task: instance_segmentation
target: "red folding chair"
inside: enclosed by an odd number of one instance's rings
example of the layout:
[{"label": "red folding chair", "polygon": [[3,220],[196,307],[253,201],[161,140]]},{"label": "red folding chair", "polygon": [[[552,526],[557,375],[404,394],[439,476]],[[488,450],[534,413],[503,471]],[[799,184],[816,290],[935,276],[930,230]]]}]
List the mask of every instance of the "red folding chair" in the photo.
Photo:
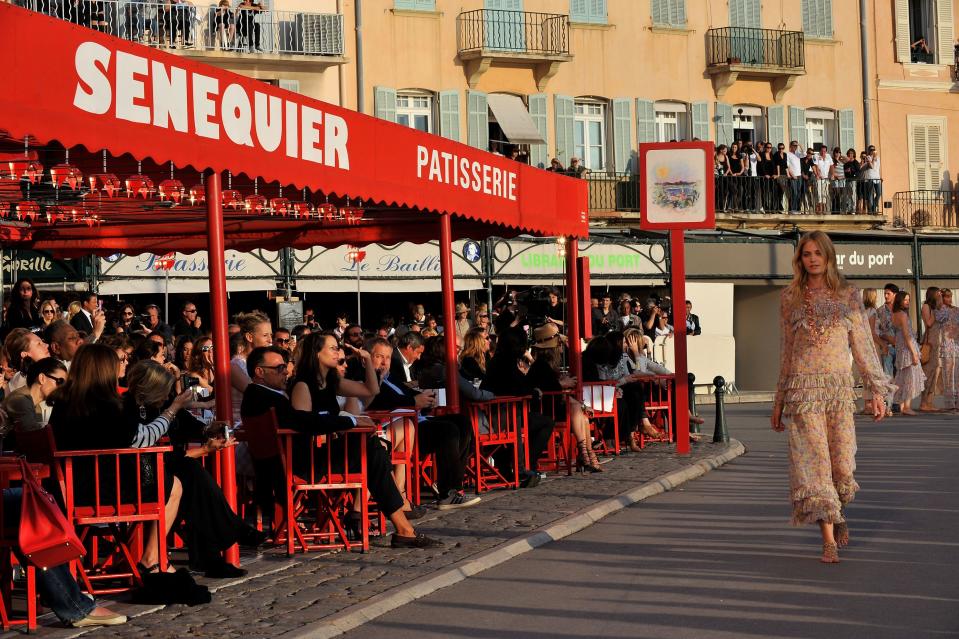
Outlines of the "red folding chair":
[{"label": "red folding chair", "polygon": [[538,462],[538,469],[546,471],[560,472],[565,466],[567,475],[571,475],[576,448],[571,431],[571,419],[569,403],[569,398],[573,396],[571,390],[544,392],[542,396],[540,412],[545,415],[553,415],[562,414],[564,418],[554,422],[554,428],[546,449]]},{"label": "red folding chair", "polygon": [[[615,382],[605,381],[601,382],[584,382],[582,386],[583,402],[593,412],[590,421],[591,435],[601,443],[600,453],[606,455],[612,454],[620,455],[620,448],[617,388]],[[611,449],[607,446],[602,425],[599,420],[611,420],[613,428],[613,445]]]},{"label": "red folding chair", "polygon": [[[20,563],[15,551],[19,546],[18,530],[9,529],[5,522],[5,514],[0,505],[0,581],[0,619],[4,632],[15,626],[26,626],[28,632],[37,629],[38,597],[36,587],[36,570],[33,565]],[[22,481],[20,462],[17,457],[3,455],[0,459],[0,490],[10,488],[12,482]],[[24,594],[26,609],[23,618],[13,617],[13,600],[14,588],[13,567],[21,564],[25,575],[25,590]],[[49,476],[47,465],[30,465],[39,480]]]},{"label": "red folding chair", "polygon": [[[501,397],[485,402],[475,402],[468,405],[469,415],[474,429],[474,458],[469,470],[472,479],[475,483],[477,494],[496,488],[519,488],[519,444],[522,431],[528,418],[528,397]],[[501,471],[493,462],[493,456],[501,451],[506,451],[512,458],[512,470],[508,473]]]},{"label": "red folding chair", "polygon": [[640,447],[644,446],[646,442],[655,442],[670,443],[674,441],[672,396],[675,379],[674,374],[650,376],[639,381],[644,385],[646,400],[646,411],[649,418],[652,423],[662,429],[664,436],[659,438],[647,436],[640,431]]},{"label": "red folding chair", "polygon": [[[137,567],[143,524],[155,523],[158,528],[158,553],[160,571],[166,571],[167,553],[163,453],[172,452],[171,446],[157,446],[146,448],[57,451],[51,428],[17,434],[17,448],[32,462],[49,464],[53,475],[60,483],[67,517],[73,524],[87,551],[82,561],[75,563],[83,588],[92,595],[119,593],[144,585]],[[153,464],[156,487],[145,492],[142,485],[144,462]],[[92,504],[77,503],[78,486],[91,480],[93,484]],[[135,486],[135,496],[124,495],[122,487],[127,484]],[[78,464],[92,471],[92,479],[83,472],[77,477],[76,468]],[[104,495],[105,484],[103,475],[107,476],[113,495]],[[101,556],[101,539],[108,542],[102,545],[109,550]]]},{"label": "red folding chair", "polygon": [[[367,442],[374,428],[357,428],[328,436],[309,437],[296,431],[278,428],[275,412],[271,411],[255,417],[244,417],[242,428],[236,431],[239,439],[247,442],[254,459],[265,459],[279,454],[283,466],[285,490],[282,521],[274,524],[275,540],[286,543],[288,556],[293,556],[298,548],[303,552],[324,549],[338,549],[353,550],[359,544],[350,540],[343,525],[343,515],[353,509],[354,492],[359,494],[361,519],[360,524],[361,538],[360,549],[365,552],[369,547],[369,516],[367,494]],[[309,438],[311,444],[304,454],[305,467],[293,469],[294,439]],[[351,468],[349,462],[350,447],[359,447],[359,468]],[[343,440],[334,447],[328,437]]]},{"label": "red folding chair", "polygon": [[[417,421],[417,412],[409,408],[390,411],[367,411],[366,415],[376,423],[380,436],[391,441],[391,462],[393,466],[401,465],[405,467],[405,483],[408,501],[414,505],[419,505],[420,493],[420,487],[417,478],[419,474],[419,465],[416,454],[417,448],[415,444],[415,428]],[[386,514],[377,509],[378,513],[380,535],[386,533]],[[402,441],[395,441],[392,434],[393,429],[402,430]],[[371,501],[369,506],[376,507],[376,503]]]}]

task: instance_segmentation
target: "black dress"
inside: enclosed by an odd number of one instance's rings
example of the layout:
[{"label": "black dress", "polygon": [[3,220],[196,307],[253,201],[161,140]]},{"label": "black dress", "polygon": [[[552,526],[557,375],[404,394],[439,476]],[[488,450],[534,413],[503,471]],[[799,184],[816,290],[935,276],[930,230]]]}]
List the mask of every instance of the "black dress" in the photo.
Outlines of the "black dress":
[{"label": "black dress", "polygon": [[[491,359],[486,378],[482,387],[497,396],[534,396],[537,392],[526,375],[522,374],[518,369],[516,359],[504,354],[498,354]],[[530,405],[528,420],[530,471],[536,472],[538,468],[538,459],[545,450],[553,430],[554,423],[552,418],[537,411]],[[506,460],[501,461],[497,459],[498,463],[506,463]]]}]

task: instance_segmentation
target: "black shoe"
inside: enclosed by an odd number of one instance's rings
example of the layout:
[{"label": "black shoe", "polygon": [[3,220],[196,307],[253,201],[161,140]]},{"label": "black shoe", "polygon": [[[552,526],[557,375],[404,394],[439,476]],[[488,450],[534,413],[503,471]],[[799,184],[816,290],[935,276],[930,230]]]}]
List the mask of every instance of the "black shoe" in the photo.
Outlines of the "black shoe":
[{"label": "black shoe", "polygon": [[250,548],[256,548],[266,543],[270,538],[270,534],[265,531],[261,531],[251,527],[247,527],[241,534],[238,539],[239,546]]},{"label": "black shoe", "polygon": [[413,537],[401,536],[394,533],[391,538],[391,548],[419,548],[421,549],[442,546],[443,545],[441,541],[428,537],[420,532]]},{"label": "black shoe", "polygon": [[224,561],[208,566],[205,572],[205,577],[213,579],[238,578],[247,575],[247,570],[234,566]]},{"label": "black shoe", "polygon": [[423,517],[428,514],[428,510],[420,506],[412,506],[410,511],[403,511],[406,517],[406,519],[412,521]]},{"label": "black shoe", "polygon": [[540,476],[537,472],[527,471],[520,472],[520,488],[532,488],[537,486],[540,482]]},{"label": "black shoe", "polygon": [[351,510],[343,519],[342,524],[346,534],[347,540],[353,542],[357,542],[362,540],[362,533],[361,529],[362,517],[361,513]]}]

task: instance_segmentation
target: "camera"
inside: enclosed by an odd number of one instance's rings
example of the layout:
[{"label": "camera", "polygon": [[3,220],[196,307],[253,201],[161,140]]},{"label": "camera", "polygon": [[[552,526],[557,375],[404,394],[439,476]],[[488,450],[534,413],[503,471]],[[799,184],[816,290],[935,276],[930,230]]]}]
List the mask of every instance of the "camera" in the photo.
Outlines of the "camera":
[{"label": "camera", "polygon": [[188,374],[182,374],[180,380],[182,389],[185,390],[198,386],[200,382],[199,378],[192,376]]},{"label": "camera", "polygon": [[517,315],[521,317],[525,316],[528,324],[531,326],[540,326],[546,322],[547,314],[549,307],[549,301],[550,287],[542,286],[535,286],[524,291],[513,294],[513,300],[517,307]]}]

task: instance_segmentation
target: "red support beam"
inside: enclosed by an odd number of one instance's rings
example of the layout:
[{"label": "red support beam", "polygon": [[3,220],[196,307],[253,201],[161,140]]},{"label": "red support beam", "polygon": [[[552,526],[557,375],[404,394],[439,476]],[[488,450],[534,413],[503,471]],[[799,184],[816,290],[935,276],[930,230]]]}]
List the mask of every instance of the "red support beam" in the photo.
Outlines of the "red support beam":
[{"label": "red support beam", "polygon": [[592,334],[591,323],[592,319],[590,274],[588,257],[581,257],[576,260],[576,265],[578,270],[580,299],[576,309],[581,325],[581,330],[583,338],[587,340],[592,339]]},{"label": "red support beam", "polygon": [[449,214],[445,213],[440,215],[440,258],[445,340],[446,350],[446,395],[447,405],[452,412],[458,412],[460,405],[458,385],[458,370],[456,334],[456,321],[455,314],[451,219]]},{"label": "red support beam", "polygon": [[685,315],[685,251],[683,230],[670,230],[671,287],[673,314],[675,374],[675,402],[676,412],[675,416],[677,453],[686,455],[690,453],[687,342]]},{"label": "red support beam", "polygon": [[[574,237],[570,237],[567,242],[566,265],[566,280],[568,329],[567,333],[568,341],[570,375],[577,379],[577,388],[582,388],[582,362],[580,337],[581,333],[580,320],[580,294],[577,269],[578,251],[578,240]],[[581,392],[577,392],[577,397],[581,398]]]},{"label": "red support beam", "polygon": [[[214,351],[216,419],[233,423],[232,397],[230,379],[230,354],[228,328],[228,306],[226,282],[224,229],[221,196],[221,175],[215,172],[208,174],[206,183],[207,217],[207,245],[209,269],[209,283]],[[221,457],[221,473],[220,484],[226,499],[235,512],[237,507],[236,480],[234,448],[228,447],[218,453]],[[226,561],[239,566],[239,548],[235,545],[226,551]]]}]

